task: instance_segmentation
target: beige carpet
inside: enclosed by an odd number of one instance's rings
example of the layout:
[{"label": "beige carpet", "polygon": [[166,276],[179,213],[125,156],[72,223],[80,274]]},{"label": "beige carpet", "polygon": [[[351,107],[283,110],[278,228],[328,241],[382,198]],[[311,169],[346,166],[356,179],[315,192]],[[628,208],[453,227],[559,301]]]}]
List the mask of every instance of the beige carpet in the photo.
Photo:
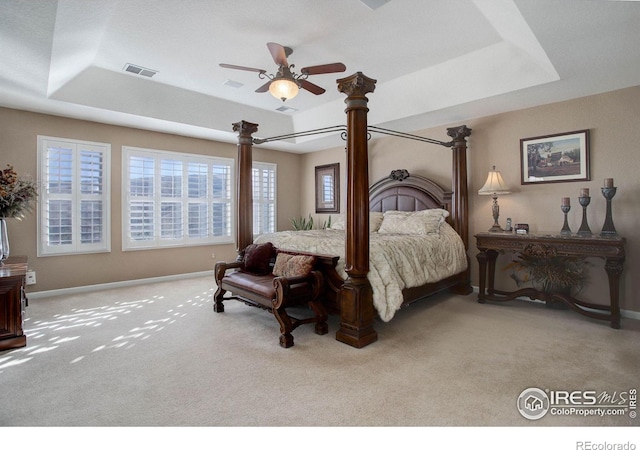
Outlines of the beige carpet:
[{"label": "beige carpet", "polygon": [[287,350],[278,346],[278,324],[269,313],[229,300],[224,314],[212,312],[213,279],[207,278],[192,279],[32,300],[27,310],[26,332],[29,346],[0,353],[0,381],[2,388],[0,426],[453,426],[637,426],[640,421],[627,415],[608,417],[554,416],[548,414],[537,422],[523,418],[515,407],[518,397],[525,388],[535,387],[545,390],[590,390],[622,393],[640,387],[640,323],[623,317],[621,330],[612,330],[606,322],[592,320],[569,310],[550,310],[540,303],[517,301],[506,304],[478,304],[473,297],[444,295],[419,303],[400,312],[390,323],[377,322],[378,342],[359,350],[335,341],[336,320],[331,318],[329,335],[316,336],[311,325],[294,330],[295,346]]}]

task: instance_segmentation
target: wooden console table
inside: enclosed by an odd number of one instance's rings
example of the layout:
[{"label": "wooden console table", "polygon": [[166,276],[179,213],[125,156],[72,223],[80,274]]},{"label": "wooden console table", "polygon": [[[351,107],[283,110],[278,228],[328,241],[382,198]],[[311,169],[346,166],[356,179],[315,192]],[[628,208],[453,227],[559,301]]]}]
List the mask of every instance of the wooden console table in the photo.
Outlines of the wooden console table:
[{"label": "wooden console table", "polygon": [[[619,236],[603,237],[594,235],[588,236],[549,234],[519,234],[504,232],[484,232],[475,235],[479,252],[477,258],[479,265],[479,287],[478,302],[493,301],[508,301],[520,297],[543,300],[547,302],[561,302],[585,316],[603,320],[609,320],[612,328],[620,329],[619,284],[625,258],[625,239]],[[559,256],[596,257],[604,259],[609,283],[610,305],[602,305],[584,302],[567,294],[542,292],[532,288],[525,288],[510,292],[495,290],[494,285],[496,259],[499,252],[509,251],[520,252],[532,246],[537,246]]]},{"label": "wooden console table", "polygon": [[27,257],[21,256],[7,258],[0,266],[0,351],[20,347],[26,346],[26,337],[23,332],[23,320],[24,310],[27,300],[24,291],[25,278],[28,266],[27,263]]}]

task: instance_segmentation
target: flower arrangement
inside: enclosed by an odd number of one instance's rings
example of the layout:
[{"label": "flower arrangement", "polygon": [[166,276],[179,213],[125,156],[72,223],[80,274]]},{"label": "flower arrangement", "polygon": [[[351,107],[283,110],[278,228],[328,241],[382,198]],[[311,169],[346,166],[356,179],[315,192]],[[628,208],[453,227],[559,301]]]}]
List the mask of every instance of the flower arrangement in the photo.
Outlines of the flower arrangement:
[{"label": "flower arrangement", "polygon": [[0,218],[15,218],[20,219],[24,217],[24,213],[31,210],[33,202],[37,196],[37,185],[35,181],[28,176],[19,177],[11,165],[8,164],[6,169],[0,171]]}]

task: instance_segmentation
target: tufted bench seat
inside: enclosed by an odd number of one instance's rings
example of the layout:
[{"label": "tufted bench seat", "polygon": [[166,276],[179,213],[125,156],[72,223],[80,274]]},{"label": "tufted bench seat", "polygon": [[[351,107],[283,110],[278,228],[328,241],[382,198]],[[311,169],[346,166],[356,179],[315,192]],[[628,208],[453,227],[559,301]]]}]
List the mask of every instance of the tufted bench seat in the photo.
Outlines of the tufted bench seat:
[{"label": "tufted bench seat", "polygon": [[[257,306],[272,313],[280,325],[280,333],[279,342],[282,347],[288,348],[294,345],[292,331],[300,325],[315,322],[315,333],[320,335],[328,333],[327,313],[319,297],[323,284],[323,277],[320,271],[313,270],[318,258],[312,254],[275,249],[271,243],[257,245],[253,243],[241,253],[239,261],[231,262],[216,262],[214,271],[218,289],[214,295],[214,311],[220,313],[224,311],[223,301],[231,299],[241,301],[251,306]],[[307,304],[314,314],[312,318],[294,318],[287,313],[286,308]],[[226,292],[232,293],[231,297],[225,297]]]}]

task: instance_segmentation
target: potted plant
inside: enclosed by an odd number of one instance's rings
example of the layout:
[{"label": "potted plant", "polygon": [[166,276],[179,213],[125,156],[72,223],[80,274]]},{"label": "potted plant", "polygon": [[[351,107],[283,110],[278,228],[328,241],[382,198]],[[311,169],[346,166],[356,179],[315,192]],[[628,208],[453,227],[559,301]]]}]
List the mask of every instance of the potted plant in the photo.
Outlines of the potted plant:
[{"label": "potted plant", "polygon": [[308,230],[312,230],[313,228],[314,222],[313,218],[310,213],[307,220],[306,218],[301,217],[297,219],[298,218],[292,218],[291,221],[293,227],[295,231]]},{"label": "potted plant", "polygon": [[6,223],[6,219],[13,218],[20,220],[24,217],[25,212],[30,211],[33,201],[37,195],[37,186],[34,180],[27,176],[19,177],[11,165],[7,165],[6,169],[0,171],[0,261],[8,258],[10,251]]},{"label": "potted plant", "polygon": [[518,286],[529,282],[537,290],[547,294],[555,293],[569,295],[581,290],[587,277],[587,268],[589,264],[583,257],[557,255],[554,249],[538,244],[528,244],[516,259],[506,266],[505,270],[513,270],[512,277]]}]

